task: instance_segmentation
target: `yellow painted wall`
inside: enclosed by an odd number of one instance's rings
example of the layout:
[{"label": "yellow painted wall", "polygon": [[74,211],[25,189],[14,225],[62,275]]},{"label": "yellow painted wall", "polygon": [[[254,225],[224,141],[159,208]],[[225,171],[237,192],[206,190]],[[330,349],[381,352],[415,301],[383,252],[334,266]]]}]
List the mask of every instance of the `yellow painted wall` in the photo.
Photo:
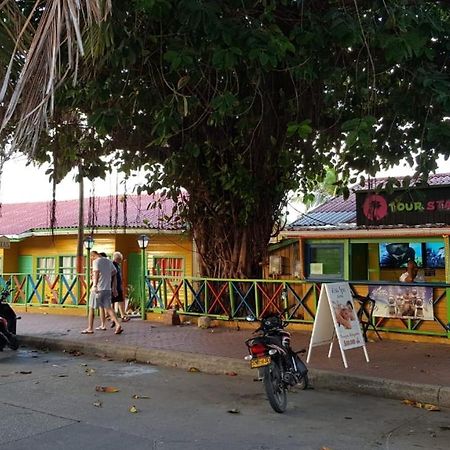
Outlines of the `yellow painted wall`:
[{"label": "yellow painted wall", "polygon": [[[19,256],[28,255],[34,258],[41,257],[72,256],[76,256],[77,239],[77,235],[68,235],[66,236],[34,236],[12,244],[10,249],[4,249],[4,273],[13,273],[18,271],[18,260]],[[183,257],[185,261],[185,272],[186,276],[192,276],[192,240],[189,234],[184,233],[176,235],[160,234],[154,234],[148,233],[150,241],[146,254],[158,256]],[[111,255],[116,251],[120,251],[124,255],[125,261],[129,252],[139,253],[140,251],[137,242],[137,235],[131,234],[94,234],[94,243],[93,250]],[[32,267],[36,267],[35,259]]]},{"label": "yellow painted wall", "polygon": [[11,243],[10,249],[3,249],[3,273],[13,273],[18,271],[18,253],[19,245],[16,243]]},{"label": "yellow painted wall", "polygon": [[[156,256],[179,257],[184,259],[184,264],[185,276],[189,277],[193,275],[193,244],[191,236],[187,233],[175,234],[155,234],[147,233],[149,240],[149,244],[146,250],[147,257],[152,256]],[[125,234],[117,234],[115,240],[115,247],[112,251],[118,251],[122,253],[124,257],[123,269],[124,283],[125,287],[128,283],[128,266],[127,255],[131,253],[141,253],[137,241],[137,235]]]},{"label": "yellow painted wall", "polygon": [[379,259],[379,245],[376,243],[368,243],[368,265],[369,265],[368,269],[369,281],[375,281],[380,280]]}]

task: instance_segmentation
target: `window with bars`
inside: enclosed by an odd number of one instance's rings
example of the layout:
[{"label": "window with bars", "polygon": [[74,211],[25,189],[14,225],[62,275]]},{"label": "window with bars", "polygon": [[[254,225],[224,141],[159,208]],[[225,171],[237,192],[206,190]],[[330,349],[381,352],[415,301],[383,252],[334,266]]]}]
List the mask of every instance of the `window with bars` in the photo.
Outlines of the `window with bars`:
[{"label": "window with bars", "polygon": [[182,278],[184,275],[184,258],[178,257],[155,257],[149,256],[149,271],[151,275],[157,275],[170,276],[176,278]]},{"label": "window with bars", "polygon": [[59,259],[59,274],[63,274],[66,278],[70,279],[76,276],[77,272],[77,257],[75,256],[60,256]]},{"label": "window with bars", "polygon": [[36,269],[36,273],[38,276],[42,275],[55,276],[55,258],[53,257],[38,257],[37,260]]}]

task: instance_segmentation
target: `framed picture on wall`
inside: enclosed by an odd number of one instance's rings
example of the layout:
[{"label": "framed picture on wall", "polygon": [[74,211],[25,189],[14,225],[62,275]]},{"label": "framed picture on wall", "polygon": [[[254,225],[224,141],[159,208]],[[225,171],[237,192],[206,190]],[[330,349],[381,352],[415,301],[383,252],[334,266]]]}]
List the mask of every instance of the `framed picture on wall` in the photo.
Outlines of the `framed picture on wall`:
[{"label": "framed picture on wall", "polygon": [[379,243],[379,263],[381,268],[402,268],[406,267],[409,260],[414,260],[419,268],[424,266],[423,262],[422,243]]}]

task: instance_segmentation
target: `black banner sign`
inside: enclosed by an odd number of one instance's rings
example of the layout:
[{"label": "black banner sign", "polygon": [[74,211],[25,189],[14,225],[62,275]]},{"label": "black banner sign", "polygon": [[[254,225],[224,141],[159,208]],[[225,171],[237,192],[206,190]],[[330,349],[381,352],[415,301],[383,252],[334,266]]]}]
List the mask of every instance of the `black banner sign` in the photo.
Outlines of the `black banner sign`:
[{"label": "black banner sign", "polygon": [[406,190],[396,190],[390,193],[385,192],[363,191],[356,192],[357,226],[364,225],[368,226],[381,225],[398,225],[402,224],[409,225],[432,224],[450,224],[450,186],[440,186],[436,187],[421,188]]}]

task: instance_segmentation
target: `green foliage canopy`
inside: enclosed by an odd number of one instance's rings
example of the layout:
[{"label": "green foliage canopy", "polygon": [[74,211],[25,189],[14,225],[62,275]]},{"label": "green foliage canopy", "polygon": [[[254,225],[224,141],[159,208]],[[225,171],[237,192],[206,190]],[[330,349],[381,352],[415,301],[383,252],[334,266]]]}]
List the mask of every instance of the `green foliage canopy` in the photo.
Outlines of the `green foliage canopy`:
[{"label": "green foliage canopy", "polygon": [[73,107],[87,114],[89,125],[110,138],[118,150],[117,161],[125,171],[161,162],[163,169],[149,171],[147,190],[155,190],[161,187],[184,188],[188,191],[185,214],[192,227],[204,265],[204,274],[227,276],[253,276],[259,272],[268,239],[274,228],[288,191],[299,186],[306,190],[324,175],[326,166],[334,166],[345,182],[353,170],[372,174],[405,158],[423,173],[436,169],[437,154],[449,154],[448,140],[450,136],[449,11],[447,2],[402,0],[259,0],[133,0],[126,2],[113,0],[110,20],[87,28],[85,35],[89,57],[84,63],[81,81],[75,88],[67,86],[64,94]]}]

